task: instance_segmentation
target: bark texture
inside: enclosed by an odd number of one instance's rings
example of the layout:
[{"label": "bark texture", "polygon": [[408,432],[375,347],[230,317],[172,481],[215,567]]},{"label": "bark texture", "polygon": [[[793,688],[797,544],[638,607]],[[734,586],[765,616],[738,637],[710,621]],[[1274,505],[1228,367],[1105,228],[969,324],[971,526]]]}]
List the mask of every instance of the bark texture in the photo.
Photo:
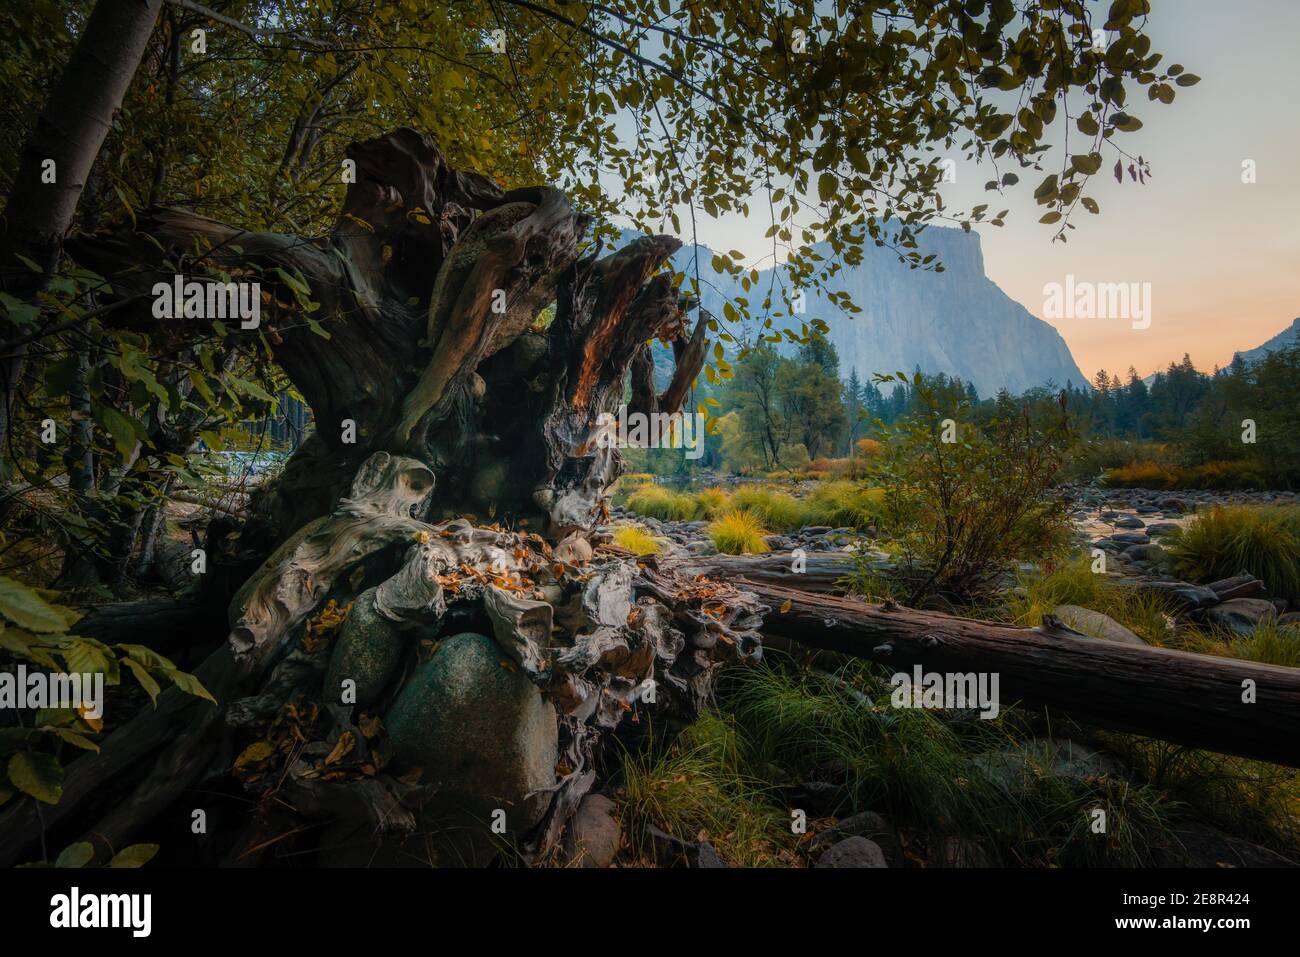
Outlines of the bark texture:
[{"label": "bark texture", "polygon": [[[227,644],[199,668],[219,707],[168,690],[158,705],[110,736],[100,752],[72,763],[64,800],[46,815],[46,826],[66,826],[98,787],[127,772],[144,778],[118,807],[87,832],[121,842],[216,768],[228,768],[257,802],[249,848],[286,812],[331,826],[348,846],[360,835],[369,852],[430,837],[434,812],[506,810],[514,849],[535,857],[555,848],[567,819],[593,782],[600,736],[648,707],[689,717],[708,699],[713,672],[725,661],[756,658],[762,606],[749,594],[667,571],[647,572],[626,556],[593,550],[589,532],[607,515],[607,495],[622,468],[618,448],[599,440],[598,420],[620,405],[630,369],[653,337],[679,342],[669,387],[653,399],[657,411],[676,412],[703,364],[703,318],[687,336],[684,302],[659,268],[681,244],[668,236],[643,237],[608,256],[580,250],[590,220],[550,186],[504,191],[485,176],[452,169],[434,143],[410,129],[401,129],[349,148],[357,171],[332,234],[321,239],[248,232],[184,210],[152,209],[128,225],[68,242],[73,257],[108,277],[125,305],[113,315],[164,351],[182,352],[204,318],[157,319],[153,311],[155,283],[215,277],[261,283],[261,328],[231,332],[231,344],[264,342],[312,409],[316,427],[276,482],[253,496],[247,523],[217,522],[209,539],[210,578],[234,587]],[[420,721],[458,706],[471,679],[485,698],[478,712],[431,752]],[[540,715],[550,715],[548,754],[528,754],[527,790],[495,761],[501,752],[528,749]],[[480,841],[463,846],[441,834],[431,857],[480,856]],[[479,782],[483,806],[462,794],[450,809],[447,798],[467,779]],[[6,825],[0,859],[12,861],[25,841]],[[475,665],[494,653],[513,680]],[[535,321],[553,303],[550,323]],[[498,723],[517,713],[518,728]]]}]

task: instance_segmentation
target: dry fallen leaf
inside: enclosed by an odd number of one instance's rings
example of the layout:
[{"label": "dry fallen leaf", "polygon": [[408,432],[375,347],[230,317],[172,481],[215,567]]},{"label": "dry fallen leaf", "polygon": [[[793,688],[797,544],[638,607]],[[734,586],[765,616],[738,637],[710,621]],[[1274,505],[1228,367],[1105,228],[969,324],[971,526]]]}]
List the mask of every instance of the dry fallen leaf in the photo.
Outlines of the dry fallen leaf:
[{"label": "dry fallen leaf", "polygon": [[338,762],[351,751],[355,740],[351,731],[344,731],[340,736],[335,746],[331,752],[326,758],[324,764],[331,765]]},{"label": "dry fallen leaf", "polygon": [[272,741],[260,740],[250,745],[239,755],[234,764],[234,768],[243,768],[265,760],[275,754],[276,748]]}]

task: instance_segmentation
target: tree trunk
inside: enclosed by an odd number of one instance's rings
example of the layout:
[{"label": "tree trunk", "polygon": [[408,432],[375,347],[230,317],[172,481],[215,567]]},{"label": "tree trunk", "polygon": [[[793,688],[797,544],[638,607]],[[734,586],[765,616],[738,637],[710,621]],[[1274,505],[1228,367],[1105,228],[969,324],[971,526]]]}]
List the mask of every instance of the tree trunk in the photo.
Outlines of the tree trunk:
[{"label": "tree trunk", "polygon": [[[681,244],[670,236],[642,237],[609,256],[579,251],[589,220],[549,186],[504,192],[486,177],[452,170],[429,139],[405,128],[349,148],[358,170],[333,233],[323,241],[241,230],[185,211],[151,210],[134,227],[68,241],[72,256],[109,278],[116,294],[128,299],[179,273],[202,280],[205,268],[228,270],[236,281],[259,281],[265,301],[259,330],[313,413],[317,431],[295,452],[279,480],[257,491],[242,529],[214,521],[209,537],[209,575],[241,586],[230,603],[228,644],[198,669],[221,708],[169,689],[158,702],[69,767],[64,800],[44,812],[45,827],[71,830],[81,807],[105,781],[155,767],[109,817],[76,828],[120,843],[204,775],[225,738],[264,743],[272,752],[233,769],[248,792],[272,814],[285,811],[361,833],[370,844],[430,830],[430,815],[473,805],[481,833],[494,809],[510,814],[509,832],[527,854],[548,854],[595,775],[596,750],[604,733],[645,708],[689,717],[709,698],[712,675],[726,661],[756,657],[760,606],[748,594],[676,575],[640,573],[634,560],[593,551],[589,533],[607,516],[608,494],[622,468],[619,450],[603,440],[597,419],[617,410],[632,362],[646,363],[649,339],[681,340],[668,390],[656,396],[653,375],[635,388],[636,403],[675,413],[703,364],[704,317],[687,333],[683,303],[660,267]],[[447,735],[400,735],[401,724],[426,701],[416,685],[443,656],[472,655],[466,632],[495,654],[482,693],[514,695],[504,702],[470,695],[466,724]],[[147,330],[162,347],[183,351],[197,322],[156,320],[149,294],[113,318]],[[528,789],[492,778],[493,762],[527,731],[549,748],[529,769]],[[0,860],[16,859],[31,809],[22,806],[3,820]],[[447,779],[422,747],[453,749],[459,770]],[[553,302],[556,316],[546,329],[531,328],[538,314]],[[279,749],[288,722],[305,738]],[[477,722],[496,722],[486,740],[473,737]],[[516,706],[534,717],[501,727]],[[479,791],[448,800],[470,780]]]},{"label": "tree trunk", "polygon": [[[101,0],[94,8],[71,57],[23,149],[5,206],[0,244],[0,289],[21,298],[32,296],[46,284],[57,263],[63,238],[70,229],[84,185],[143,55],[163,0]],[[0,386],[5,390],[0,407],[0,447],[6,447],[14,391],[22,374],[27,344],[0,350]],[[36,274],[14,255],[24,254],[44,271]],[[9,340],[16,329],[4,328],[4,338]],[[55,180],[49,181],[46,170],[52,171]]]},{"label": "tree trunk", "polygon": [[1084,636],[1052,620],[1036,629],[954,617],[890,604],[873,605],[854,599],[814,594],[776,585],[741,579],[736,583],[776,610],[766,616],[761,630],[807,646],[876,661],[907,674],[918,664],[927,673],[997,673],[1002,703],[1022,701],[1064,711],[1106,728],[1128,731],[1191,746],[1300,768],[1300,669],[1105,641]]}]

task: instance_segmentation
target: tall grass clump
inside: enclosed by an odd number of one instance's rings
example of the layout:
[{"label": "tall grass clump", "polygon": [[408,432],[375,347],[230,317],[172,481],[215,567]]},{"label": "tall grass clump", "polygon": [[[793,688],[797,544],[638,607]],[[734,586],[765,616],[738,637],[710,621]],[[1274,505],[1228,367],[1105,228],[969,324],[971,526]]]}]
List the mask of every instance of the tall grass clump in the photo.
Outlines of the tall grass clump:
[{"label": "tall grass clump", "polygon": [[733,504],[738,508],[754,513],[771,529],[778,532],[787,532],[796,530],[807,524],[805,507],[803,503],[791,495],[751,485],[738,489],[733,496]]},{"label": "tall grass clump", "polygon": [[699,507],[694,497],[688,494],[678,492],[656,485],[648,485],[637,489],[627,499],[627,507],[637,514],[662,520],[688,521],[696,519]]},{"label": "tall grass clump", "polygon": [[1266,664],[1300,668],[1300,624],[1282,624],[1275,618],[1266,618],[1258,623],[1248,637],[1227,629],[1185,626],[1179,629],[1176,639],[1169,644],[1181,650],[1258,662]]},{"label": "tall grass clump", "polygon": [[853,481],[825,481],[813,490],[805,501],[806,516],[811,524],[822,524],[837,527],[864,528],[877,522],[881,513],[885,492],[884,488],[869,488]]},{"label": "tall grass clump", "polygon": [[1061,565],[1047,573],[1019,575],[1018,589],[1007,593],[992,610],[996,618],[1035,627],[1060,604],[1075,605],[1102,613],[1120,623],[1151,644],[1165,644],[1170,637],[1169,616],[1174,609],[1170,600],[1160,595],[1127,588],[1104,575],[1093,573],[1090,559],[1084,557]]},{"label": "tall grass clump", "polygon": [[[1063,771],[1053,760],[1054,748],[1029,736],[1017,716],[1005,711],[998,719],[954,725],[932,710],[892,708],[885,673],[869,665],[854,664],[834,675],[764,666],[745,670],[724,691],[722,705],[732,713],[745,744],[744,763],[768,776],[797,781],[822,779],[832,767],[842,769],[852,810],[872,809],[935,836],[947,834],[975,840],[994,862],[1037,865],[1143,865],[1151,863],[1153,846],[1167,839],[1165,818],[1174,809],[1155,788],[1106,775],[1092,776]],[[1090,809],[1103,808],[1113,825],[1106,842],[1090,833]]]},{"label": "tall grass clump", "polygon": [[631,551],[638,555],[658,554],[662,549],[663,543],[640,525],[621,525],[614,530],[613,539],[615,544]]},{"label": "tall grass clump", "polygon": [[1271,594],[1293,600],[1300,599],[1300,506],[1220,507],[1196,514],[1193,520],[1172,536],[1167,548],[1174,570],[1183,577],[1202,582],[1220,580],[1245,571],[1264,581]]},{"label": "tall grass clump", "polygon": [[712,519],[733,508],[732,495],[723,489],[716,486],[700,490],[695,497],[703,518]]},{"label": "tall grass clump", "polygon": [[632,838],[634,850],[642,855],[649,851],[642,843],[651,824],[685,841],[708,840],[727,861],[740,866],[788,866],[798,861],[793,850],[797,839],[790,831],[788,813],[763,797],[763,785],[750,774],[741,756],[744,748],[733,722],[725,716],[705,714],[685,731],[666,753],[625,754],[622,763],[624,783],[618,795],[621,819]]},{"label": "tall grass clump", "polygon": [[722,514],[709,525],[708,534],[718,551],[725,554],[762,554],[769,550],[765,538],[768,533],[756,516],[746,511],[736,510]]}]

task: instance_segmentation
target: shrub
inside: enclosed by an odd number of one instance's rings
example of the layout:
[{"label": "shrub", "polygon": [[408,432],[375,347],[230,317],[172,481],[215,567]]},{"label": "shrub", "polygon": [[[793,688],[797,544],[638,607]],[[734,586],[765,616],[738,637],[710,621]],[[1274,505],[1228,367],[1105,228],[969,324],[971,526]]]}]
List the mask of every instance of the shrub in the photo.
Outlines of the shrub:
[{"label": "shrub", "polygon": [[1063,476],[1070,480],[1092,481],[1107,471],[1140,462],[1172,462],[1172,451],[1168,445],[1150,442],[1135,442],[1119,439],[1108,438],[1090,440],[1079,444],[1072,452],[1063,470]]},{"label": "shrub", "polygon": [[[885,523],[900,545],[908,572],[916,572],[918,583],[906,603],[915,605],[933,591],[964,600],[989,589],[1006,566],[1019,557],[1041,560],[1063,552],[1068,542],[1068,504],[1055,486],[1074,439],[1063,416],[1055,425],[1040,429],[1026,409],[1007,408],[981,430],[971,423],[969,402],[960,402],[954,413],[918,373],[913,379],[918,411],[890,428],[884,461],[877,471],[878,482],[885,490],[882,505]],[[957,423],[956,441],[944,441],[952,437],[952,422]]]},{"label": "shrub", "polygon": [[1171,467],[1152,462],[1137,462],[1123,466],[1106,470],[1101,483],[1109,487],[1135,487],[1165,489],[1171,489],[1180,485],[1180,476],[1178,471]]},{"label": "shrub", "polygon": [[645,472],[627,473],[622,476],[619,481],[620,487],[629,487],[653,484],[655,477],[653,473]]},{"label": "shrub", "polygon": [[868,438],[864,438],[858,440],[855,446],[857,456],[866,459],[875,459],[880,457],[884,450],[883,444],[879,440]]},{"label": "shrub", "polygon": [[1102,478],[1102,484],[1111,487],[1134,487],[1163,489],[1186,488],[1208,489],[1265,488],[1268,480],[1260,463],[1245,460],[1220,460],[1189,466],[1168,465],[1151,461],[1141,461],[1106,470]]},{"label": "shrub", "polygon": [[1187,525],[1170,537],[1167,547],[1174,571],[1192,580],[1212,581],[1247,572],[1264,581],[1272,594],[1292,600],[1300,599],[1300,506],[1270,506],[1257,508],[1235,506],[1219,507],[1197,514]]},{"label": "shrub", "polygon": [[1252,488],[1261,489],[1266,487],[1267,481],[1262,467],[1257,463],[1246,460],[1234,460],[1232,461],[1212,461],[1196,466],[1189,470],[1191,474],[1188,484],[1192,487],[1206,489]]},{"label": "shrub", "polygon": [[722,515],[709,526],[709,535],[718,551],[727,554],[762,554],[769,550],[765,540],[767,532],[755,515],[747,511],[735,510]]},{"label": "shrub", "polygon": [[664,520],[690,521],[697,517],[698,505],[692,496],[654,485],[647,485],[636,490],[628,498],[626,506],[637,514]]},{"label": "shrub", "polygon": [[662,542],[639,525],[623,525],[616,528],[614,532],[614,543],[639,555],[658,554],[662,549]]},{"label": "shrub", "polygon": [[802,468],[807,466],[810,461],[809,453],[804,443],[794,443],[781,446],[778,453],[778,463],[788,468]]}]

